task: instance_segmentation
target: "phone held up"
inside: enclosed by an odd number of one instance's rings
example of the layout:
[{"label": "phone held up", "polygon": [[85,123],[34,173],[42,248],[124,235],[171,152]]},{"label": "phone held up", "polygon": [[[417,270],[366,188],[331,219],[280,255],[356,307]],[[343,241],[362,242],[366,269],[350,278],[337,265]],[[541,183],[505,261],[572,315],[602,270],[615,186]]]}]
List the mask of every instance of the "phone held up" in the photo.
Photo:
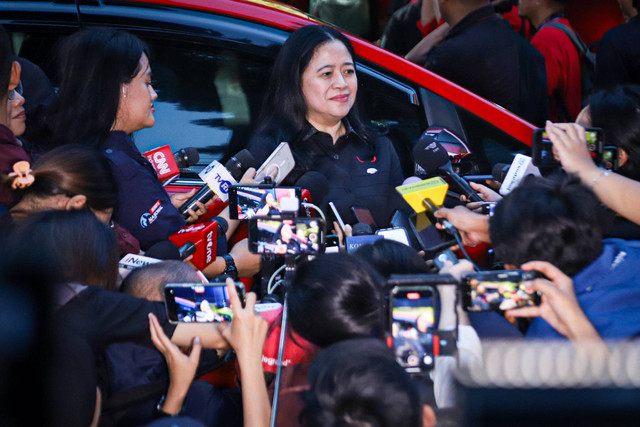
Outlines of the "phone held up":
[{"label": "phone held up", "polygon": [[539,277],[545,277],[540,273],[535,271],[513,270],[493,271],[468,273],[462,275],[460,288],[462,297],[463,306],[465,310],[473,312],[492,311],[504,311],[516,308],[539,305],[541,301],[541,295],[531,288],[531,281]]},{"label": "phone held up", "polygon": [[[542,167],[558,167],[562,165],[553,152],[552,143],[543,127],[534,130],[532,144],[532,161],[535,166]],[[604,134],[602,128],[586,128],[586,139],[587,147],[591,154],[595,163],[602,167],[606,167],[603,163],[604,158],[603,154],[604,148]],[[610,152],[611,147],[608,147]]]},{"label": "phone held up", "polygon": [[[231,321],[233,316],[225,283],[169,283],[164,288],[164,297],[169,323],[196,323],[227,322]],[[234,283],[240,299],[244,305],[245,288],[242,282]]]}]

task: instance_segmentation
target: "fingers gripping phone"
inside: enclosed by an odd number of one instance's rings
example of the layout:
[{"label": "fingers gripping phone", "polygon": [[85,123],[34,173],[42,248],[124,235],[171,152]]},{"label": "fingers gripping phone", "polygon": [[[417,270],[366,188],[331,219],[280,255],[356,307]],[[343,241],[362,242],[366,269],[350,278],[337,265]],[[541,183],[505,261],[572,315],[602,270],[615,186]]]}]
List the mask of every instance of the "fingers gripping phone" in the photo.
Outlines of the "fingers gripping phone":
[{"label": "fingers gripping phone", "polygon": [[501,270],[463,274],[461,282],[461,289],[463,305],[466,310],[474,312],[491,311],[500,311],[529,306],[540,305],[541,297],[539,293],[531,289],[531,281],[538,277],[544,277],[541,273],[533,271],[513,270]]},{"label": "fingers gripping phone", "polygon": [[[168,319],[172,323],[198,323],[227,322],[231,321],[233,316],[225,283],[169,283],[164,288],[164,296]],[[244,301],[245,288],[242,282],[235,282],[240,300]]]},{"label": "fingers gripping phone", "polygon": [[256,186],[238,185],[229,186],[229,215],[231,219],[237,219],[242,220],[256,216],[280,216],[282,213],[280,209],[280,201],[284,198],[294,198],[301,199],[301,189],[294,187],[275,187],[269,184],[265,184]]}]

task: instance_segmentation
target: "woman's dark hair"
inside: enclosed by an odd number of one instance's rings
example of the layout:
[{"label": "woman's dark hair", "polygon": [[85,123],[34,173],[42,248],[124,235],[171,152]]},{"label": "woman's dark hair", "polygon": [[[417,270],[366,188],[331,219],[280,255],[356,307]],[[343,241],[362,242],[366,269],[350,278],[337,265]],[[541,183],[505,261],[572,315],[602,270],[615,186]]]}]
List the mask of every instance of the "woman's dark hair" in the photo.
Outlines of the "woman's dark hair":
[{"label": "woman's dark hair", "polygon": [[373,339],[350,339],[332,345],[320,352],[314,361],[309,373],[310,391],[305,393],[305,405],[300,416],[303,427],[319,426],[362,426],[383,427],[400,426],[417,427],[422,425],[422,411],[419,394],[416,386],[407,373],[398,365],[392,352],[382,341]]},{"label": "woman's dark hair", "polygon": [[128,83],[140,72],[140,60],[143,54],[149,55],[149,50],[141,40],[126,32],[97,28],[80,31],[70,36],[63,42],[60,53],[58,102],[50,124],[53,134],[53,143],[57,145],[75,143],[99,147],[108,136],[117,116],[122,84]]},{"label": "woman's dark hair", "polygon": [[[307,170],[311,164],[310,156],[306,152],[305,147],[301,145],[307,123],[306,118],[307,109],[302,89],[302,75],[319,47],[326,43],[336,40],[343,43],[354,60],[355,66],[355,52],[351,43],[345,36],[335,29],[321,25],[310,25],[301,28],[292,33],[282,47],[276,59],[261,111],[256,133],[263,133],[273,137],[278,141],[288,141],[296,158],[296,164]],[[370,132],[359,117],[355,103],[347,117],[352,127],[370,146],[373,154],[376,149]]]},{"label": "woman's dark hair", "polygon": [[292,328],[303,338],[320,347],[325,347],[335,342],[356,337],[374,337],[382,340],[384,332],[382,287],[384,281],[369,264],[359,258],[346,254],[326,254],[298,266],[288,293],[289,314]]},{"label": "woman's dark hair", "polygon": [[58,147],[46,153],[37,159],[33,166],[34,184],[21,191],[25,194],[31,194],[37,197],[45,197],[60,194],[64,194],[70,197],[77,195],[83,195],[87,198],[86,207],[99,211],[114,208],[117,202],[117,185],[107,161],[97,149],[74,144],[70,144]]},{"label": "woman's dark hair", "polygon": [[411,247],[402,243],[388,239],[381,239],[371,244],[363,245],[358,248],[353,254],[367,262],[374,268],[384,277],[388,279],[392,274],[429,274],[430,270],[418,252]]},{"label": "woman's dark hair", "polygon": [[111,290],[115,290],[118,271],[119,254],[116,236],[107,226],[99,221],[92,212],[84,210],[53,210],[32,215],[19,225],[9,238],[8,244],[28,248],[39,248],[38,254],[42,254],[54,262],[60,272],[62,280],[68,283],[75,283],[92,286],[98,286]]},{"label": "woman's dark hair", "polygon": [[588,98],[589,111],[593,127],[601,127],[604,131],[605,145],[615,145],[626,152],[628,156],[627,162],[619,168],[618,172],[628,178],[640,181],[640,85],[621,85],[610,89],[598,91]]},{"label": "woman's dark hair", "polygon": [[592,191],[581,183],[576,176],[557,175],[545,178],[529,176],[513,191],[498,203],[490,220],[490,236],[497,256],[501,261],[518,266],[532,260],[548,261],[570,276],[583,269],[599,257],[602,252],[603,226],[603,210],[600,203]]}]

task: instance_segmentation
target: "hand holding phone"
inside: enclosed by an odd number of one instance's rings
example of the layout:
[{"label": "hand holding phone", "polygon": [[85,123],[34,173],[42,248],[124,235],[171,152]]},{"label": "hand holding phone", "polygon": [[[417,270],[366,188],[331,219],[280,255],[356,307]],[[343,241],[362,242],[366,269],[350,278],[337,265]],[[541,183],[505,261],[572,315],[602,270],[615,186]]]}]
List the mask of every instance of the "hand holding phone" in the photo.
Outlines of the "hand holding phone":
[{"label": "hand holding phone", "polygon": [[[542,167],[560,167],[561,163],[553,151],[553,145],[546,130],[542,128],[534,129],[532,144],[532,161],[535,166]],[[602,159],[604,144],[604,135],[601,128],[585,128],[585,135],[587,148],[595,162],[599,164]]]},{"label": "hand holding phone", "polygon": [[[164,296],[168,319],[172,323],[197,323],[228,322],[232,320],[232,313],[227,289],[225,283],[168,283],[164,289]],[[239,295],[244,299],[244,285],[240,282],[236,282],[236,288]]]},{"label": "hand holding phone", "polygon": [[295,161],[290,148],[287,142],[282,142],[265,161],[256,172],[254,180],[261,183],[267,175],[272,178],[273,183],[279,185],[293,169],[295,165]]},{"label": "hand holding phone", "polygon": [[288,218],[253,217],[249,221],[248,233],[249,249],[252,253],[267,255],[285,255],[289,254],[298,255],[316,255],[324,251],[325,241],[325,222],[318,218],[308,218],[304,217]]}]

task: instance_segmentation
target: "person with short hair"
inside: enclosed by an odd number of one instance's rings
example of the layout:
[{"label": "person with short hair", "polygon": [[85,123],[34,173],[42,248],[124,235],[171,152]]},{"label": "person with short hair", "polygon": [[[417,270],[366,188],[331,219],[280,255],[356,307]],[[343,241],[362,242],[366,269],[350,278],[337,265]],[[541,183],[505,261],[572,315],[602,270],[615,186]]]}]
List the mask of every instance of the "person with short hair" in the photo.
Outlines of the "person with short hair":
[{"label": "person with short hair", "polygon": [[[594,193],[574,176],[561,176],[550,178],[528,176],[520,185],[497,204],[493,216],[489,218],[491,240],[496,252],[496,257],[506,264],[517,268],[529,261],[547,261],[567,276],[572,278],[577,300],[589,320],[603,339],[627,339],[640,334],[640,315],[637,308],[640,303],[640,276],[637,271],[640,260],[640,242],[617,239],[603,239],[602,219],[602,208]],[[561,336],[549,323],[540,318],[534,319],[526,334],[527,338],[557,338]]]}]

